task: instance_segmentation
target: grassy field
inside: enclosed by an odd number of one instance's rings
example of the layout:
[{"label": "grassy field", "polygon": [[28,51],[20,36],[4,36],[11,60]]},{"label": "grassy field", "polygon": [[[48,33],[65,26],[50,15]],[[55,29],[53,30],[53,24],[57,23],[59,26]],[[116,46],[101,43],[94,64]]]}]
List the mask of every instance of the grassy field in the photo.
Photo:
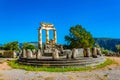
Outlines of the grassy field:
[{"label": "grassy field", "polygon": [[55,68],[51,67],[52,68],[48,67],[50,68],[46,67],[42,67],[32,66],[22,65],[18,63],[17,62],[16,60],[10,61],[8,62],[11,67],[15,69],[23,69],[29,71],[42,71],[55,72],[61,72],[74,71],[86,71],[91,70],[98,69],[106,67],[106,66],[111,64],[115,64],[115,61],[114,61],[110,59],[106,59],[106,61],[105,62],[100,64],[93,67],[89,66],[81,67],[67,67],[57,68],[53,67]]}]

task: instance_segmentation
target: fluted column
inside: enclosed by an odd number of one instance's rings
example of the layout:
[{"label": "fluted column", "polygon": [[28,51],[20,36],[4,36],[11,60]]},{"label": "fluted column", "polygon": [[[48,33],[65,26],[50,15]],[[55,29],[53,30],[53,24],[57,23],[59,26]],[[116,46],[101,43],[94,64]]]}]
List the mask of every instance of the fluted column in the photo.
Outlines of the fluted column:
[{"label": "fluted column", "polygon": [[57,40],[56,30],[54,30],[54,43],[57,43],[57,41],[56,38]]},{"label": "fluted column", "polygon": [[46,43],[49,43],[49,30],[46,30]]},{"label": "fluted column", "polygon": [[38,32],[38,45],[39,49],[42,49],[42,29],[39,29]]}]

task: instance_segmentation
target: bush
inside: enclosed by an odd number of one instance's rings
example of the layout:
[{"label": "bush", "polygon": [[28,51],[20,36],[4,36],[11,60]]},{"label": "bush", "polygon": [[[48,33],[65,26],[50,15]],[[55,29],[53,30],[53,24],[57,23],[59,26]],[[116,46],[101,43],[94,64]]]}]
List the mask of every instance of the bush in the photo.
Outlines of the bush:
[{"label": "bush", "polygon": [[6,51],[3,53],[3,57],[8,58],[12,58],[13,56],[13,51]]}]

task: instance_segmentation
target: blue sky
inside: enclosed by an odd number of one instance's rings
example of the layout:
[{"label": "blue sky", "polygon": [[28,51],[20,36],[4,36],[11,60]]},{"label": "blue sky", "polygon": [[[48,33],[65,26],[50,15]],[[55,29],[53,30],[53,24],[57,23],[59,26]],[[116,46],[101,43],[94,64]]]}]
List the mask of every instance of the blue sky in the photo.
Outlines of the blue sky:
[{"label": "blue sky", "polygon": [[[0,0],[0,43],[4,43],[3,44],[11,41],[28,42],[34,41],[38,41],[38,31],[39,23],[42,22],[47,22],[52,23],[54,24],[56,29],[57,29],[57,39],[58,43],[65,43],[64,40],[64,36],[68,34],[69,34],[69,28],[78,24],[80,24],[88,31],[94,36],[92,37],[101,37],[116,38],[120,38],[120,0]],[[45,34],[43,34],[43,43],[45,40]],[[52,30],[50,33],[51,37],[52,35]],[[45,33],[45,31],[42,32]]]}]

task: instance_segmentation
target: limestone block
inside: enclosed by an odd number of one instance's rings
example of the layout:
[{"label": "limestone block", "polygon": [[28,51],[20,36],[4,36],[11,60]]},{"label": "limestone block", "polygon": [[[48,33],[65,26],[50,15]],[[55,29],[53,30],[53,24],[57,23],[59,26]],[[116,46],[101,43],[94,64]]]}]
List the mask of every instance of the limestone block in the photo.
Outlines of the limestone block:
[{"label": "limestone block", "polygon": [[78,50],[74,48],[73,50],[72,48],[72,56],[71,56],[73,59],[77,57],[78,51]]},{"label": "limestone block", "polygon": [[84,49],[82,48],[77,49],[78,53],[77,51],[77,56],[79,56],[83,57],[84,55]]},{"label": "limestone block", "polygon": [[21,49],[18,55],[19,58],[23,57],[22,56],[22,51]]},{"label": "limestone block", "polygon": [[41,59],[42,56],[41,51],[39,48],[36,55],[36,59]]},{"label": "limestone block", "polygon": [[84,57],[90,57],[91,54],[90,49],[91,48],[85,48],[84,51]]},{"label": "limestone block", "polygon": [[17,56],[16,52],[14,50],[13,52],[13,58],[16,58]]},{"label": "limestone block", "polygon": [[36,58],[36,53],[37,53],[35,49],[32,50],[33,58]]},{"label": "limestone block", "polygon": [[59,51],[56,49],[54,49],[52,54],[52,58],[55,59],[59,59]]},{"label": "limestone block", "polygon": [[91,55],[90,48],[86,48],[86,57],[90,57]]},{"label": "limestone block", "polygon": [[66,57],[67,59],[71,59],[72,55],[72,51],[70,50],[65,52],[67,53]]},{"label": "limestone block", "polygon": [[34,48],[32,51],[33,55],[37,54],[36,53],[36,50]]},{"label": "limestone block", "polygon": [[23,58],[26,58],[27,56],[25,48],[24,50],[23,48],[21,56],[22,55],[21,57]]},{"label": "limestone block", "polygon": [[33,58],[33,54],[31,50],[28,49],[27,52],[27,59],[29,59]]},{"label": "limestone block", "polygon": [[97,48],[97,55],[98,55],[102,56],[101,49],[99,48]]},{"label": "limestone block", "polygon": [[93,49],[92,47],[92,56],[93,58],[97,58],[97,50],[95,46]]}]

